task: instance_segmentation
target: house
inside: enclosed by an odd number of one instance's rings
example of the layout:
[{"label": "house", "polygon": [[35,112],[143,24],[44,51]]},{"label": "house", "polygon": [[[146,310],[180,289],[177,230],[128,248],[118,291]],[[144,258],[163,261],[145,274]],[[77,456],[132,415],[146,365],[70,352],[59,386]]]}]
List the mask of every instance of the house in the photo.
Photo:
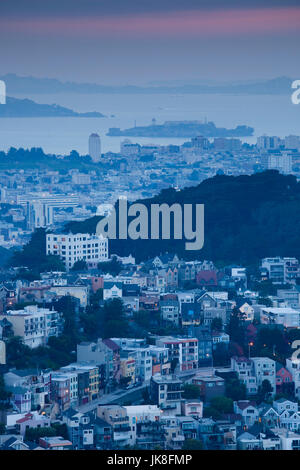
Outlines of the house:
[{"label": "house", "polygon": [[277,410],[273,407],[269,405],[263,404],[261,404],[258,408],[260,417],[259,419],[263,424],[269,428],[273,427],[277,427],[279,425],[280,417],[280,416]]},{"label": "house", "polygon": [[196,298],[196,302],[200,305],[202,310],[210,308],[215,308],[218,306],[218,302],[217,301],[214,297],[204,290],[198,294]]},{"label": "house", "polygon": [[181,407],[182,415],[187,416],[199,418],[203,418],[203,402],[199,400],[193,399],[184,399],[181,404]]},{"label": "house", "polygon": [[213,270],[204,270],[202,271],[197,272],[196,277],[196,282],[199,286],[203,287],[218,286],[217,271]]},{"label": "house", "polygon": [[224,332],[221,332],[213,331],[212,334],[213,349],[215,349],[219,344],[223,344],[228,347],[230,340],[230,338],[228,334]]},{"label": "house", "polygon": [[300,398],[300,363],[297,359],[296,361],[291,358],[287,358],[289,359],[286,359],[286,367],[292,376],[292,380],[293,380],[295,388],[295,397]]},{"label": "house", "polygon": [[7,439],[4,440],[0,446],[0,450],[10,450],[8,451],[15,450],[20,450],[25,451],[30,449],[29,445],[23,441],[23,437],[21,436],[11,436],[13,437],[7,436]]},{"label": "house", "polygon": [[276,365],[275,361],[267,357],[252,357],[251,359],[253,363],[253,371],[257,381],[257,387],[262,386],[262,383],[266,380],[269,382],[272,388],[271,394],[274,395],[276,392]]},{"label": "house", "polygon": [[299,433],[297,433],[280,428],[275,428],[271,430],[280,438],[280,450],[300,450],[300,444]]},{"label": "house", "polygon": [[253,364],[252,360],[243,356],[239,357],[234,355],[231,359],[231,366],[232,370],[236,372],[238,376],[239,380],[240,380],[245,384],[247,391],[248,395],[255,395],[258,389],[256,376],[254,374],[253,368]]},{"label": "house", "polygon": [[27,388],[19,386],[14,386],[16,387],[8,387],[8,389],[11,393],[11,396],[10,401],[13,407],[17,412],[22,413],[30,412],[32,408],[31,397],[31,391]]},{"label": "house", "polygon": [[208,373],[202,373],[195,375],[192,379],[192,384],[198,386],[200,390],[200,394],[202,399],[206,402],[210,402],[212,398],[222,396],[224,396],[225,392],[225,380],[221,377],[217,376],[212,373],[206,372]]},{"label": "house", "polygon": [[291,392],[294,392],[294,385],[292,375],[286,368],[280,365],[278,367],[276,363],[276,392],[279,393],[283,392],[284,393],[289,388]]},{"label": "house", "polygon": [[180,371],[184,371],[196,369],[198,368],[198,342],[197,338],[170,337],[166,337],[160,336],[156,341],[156,345],[163,347],[168,348],[169,352],[169,358],[171,362],[178,366]]},{"label": "house", "polygon": [[127,386],[135,383],[136,379],[136,363],[135,359],[131,353],[131,351],[121,351],[120,356],[120,366],[121,378],[124,378],[128,380]]},{"label": "house", "polygon": [[157,374],[151,377],[150,382],[150,397],[152,401],[158,405],[160,409],[164,412],[164,415],[181,415],[181,404],[183,389],[183,385],[181,380],[174,375],[163,375]]},{"label": "house", "polygon": [[202,311],[201,304],[194,302],[192,303],[184,302],[182,303],[181,304],[181,316],[182,326],[188,326],[192,325],[196,326],[200,325],[202,316]]},{"label": "house", "polygon": [[40,407],[42,410],[46,404],[50,402],[50,395],[51,373],[50,369],[38,371],[35,369],[24,369],[18,370],[14,369],[10,369],[7,373],[4,374],[4,380],[7,387],[15,387],[20,386],[30,390],[31,394],[31,400],[33,409],[34,408]]},{"label": "house", "polygon": [[162,319],[167,322],[170,322],[177,326],[179,325],[179,302],[176,300],[164,300],[160,301],[160,307]]},{"label": "house", "polygon": [[164,425],[162,421],[158,420],[154,421],[150,420],[145,420],[137,422],[136,427],[136,444],[140,449],[147,450],[152,450],[155,448],[166,449],[166,433]]},{"label": "house", "polygon": [[112,380],[119,382],[121,373],[120,370],[120,352],[121,348],[120,347],[116,342],[111,339],[107,338],[102,340],[103,342],[111,352],[112,354],[112,361],[113,365],[112,370]]},{"label": "house", "polygon": [[49,450],[56,450],[54,451],[61,450],[71,450],[72,448],[72,442],[69,441],[60,436],[57,436],[53,437],[44,437],[39,439],[39,445],[43,448]]},{"label": "house", "polygon": [[42,428],[49,427],[51,426],[51,422],[50,418],[45,415],[41,414],[33,413],[28,413],[23,417],[21,418],[16,421],[16,428],[19,433],[24,437],[27,430],[28,429],[36,429],[42,427]]},{"label": "house", "polygon": [[94,435],[95,445],[97,449],[102,450],[107,450],[112,448],[113,436],[113,430],[112,426],[102,419],[97,416],[94,421]]},{"label": "house", "polygon": [[254,318],[254,308],[246,302],[239,308],[239,310],[243,316],[243,320],[246,321],[253,322]]},{"label": "house", "polygon": [[169,352],[167,348],[150,345],[149,348],[152,359],[152,376],[156,374],[166,375],[170,375],[171,363],[169,359]]},{"label": "house", "polygon": [[262,447],[262,443],[259,441],[261,440],[251,433],[245,431],[240,434],[237,438],[237,450],[260,450]]},{"label": "house", "polygon": [[259,412],[257,408],[256,404],[254,401],[246,400],[242,400],[234,402],[234,412],[241,415],[244,423],[247,427],[249,427],[255,424],[258,420],[259,416]]},{"label": "house", "polygon": [[204,308],[203,313],[203,321],[204,325],[208,325],[209,326],[211,325],[213,320],[216,319],[220,319],[221,321],[224,326],[227,322],[227,312],[226,308],[216,307],[211,307],[213,308],[207,307],[209,308]]},{"label": "house", "polygon": [[92,414],[86,413],[82,413],[78,412],[72,408],[63,413],[62,422],[66,424],[68,431],[68,436],[73,445],[74,450],[86,449],[90,449],[94,448],[94,427]]},{"label": "house", "polygon": [[160,297],[151,295],[147,296],[143,295],[144,296],[140,296],[139,300],[140,308],[141,310],[145,310],[158,311],[159,309],[159,298]]},{"label": "house", "polygon": [[196,337],[198,341],[198,361],[199,367],[211,366],[213,361],[212,352],[212,336],[211,331],[209,327],[205,325],[199,326],[192,326],[188,327],[188,336]]},{"label": "house", "polygon": [[50,292],[55,294],[56,297],[72,296],[79,300],[80,306],[84,308],[86,307],[88,303],[89,293],[89,287],[85,285],[71,285],[69,284],[65,286],[52,286],[49,290]]},{"label": "house", "polygon": [[184,441],[185,441],[185,437],[180,426],[176,416],[164,413],[163,413],[161,418],[161,422],[162,422],[165,435],[165,441],[166,449],[171,450],[177,450],[181,449]]},{"label": "house", "polygon": [[297,402],[293,402],[289,400],[284,398],[280,398],[280,399],[274,401],[273,404],[274,409],[276,409],[280,416],[284,411],[286,411],[298,412],[298,404]]},{"label": "house", "polygon": [[285,410],[280,415],[279,426],[280,428],[284,428],[292,431],[299,432],[300,430],[300,412],[291,411]]},{"label": "house", "polygon": [[127,415],[129,419],[129,425],[132,432],[131,436],[131,441],[134,445],[136,443],[137,433],[137,427],[138,423],[158,422],[162,413],[161,409],[156,405],[151,405],[147,404],[145,405],[140,405],[124,406]]},{"label": "house", "polygon": [[133,432],[130,425],[129,420],[127,413],[126,408],[118,405],[98,405],[97,410],[97,417],[104,421],[111,427],[114,444],[117,448],[123,448],[128,445],[133,445],[134,439]]},{"label": "house", "polygon": [[265,307],[261,309],[261,314],[260,318],[262,324],[273,324],[282,325],[286,328],[300,328],[300,311],[290,307]]},{"label": "house", "polygon": [[15,336],[20,336],[23,340],[25,345],[31,348],[35,348],[39,346],[45,346],[50,336],[58,336],[61,334],[63,326],[63,319],[61,313],[45,308],[40,308],[36,305],[29,305],[31,306],[26,306],[21,310],[11,310],[0,315],[0,321],[6,319],[12,324],[12,328]]},{"label": "house", "polygon": [[118,298],[122,298],[123,292],[123,283],[119,282],[109,281],[104,281],[103,290],[103,299],[104,301],[109,299]]}]

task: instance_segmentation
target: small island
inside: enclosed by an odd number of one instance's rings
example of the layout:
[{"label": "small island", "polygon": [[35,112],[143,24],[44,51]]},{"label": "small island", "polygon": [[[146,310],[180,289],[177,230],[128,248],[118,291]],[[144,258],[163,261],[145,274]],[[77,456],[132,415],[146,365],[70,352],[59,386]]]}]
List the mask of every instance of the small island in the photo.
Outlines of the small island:
[{"label": "small island", "polygon": [[121,136],[132,137],[151,137],[186,138],[190,137],[191,138],[200,135],[207,137],[241,137],[252,136],[254,132],[254,128],[244,125],[240,125],[233,129],[219,128],[213,122],[191,121],[167,121],[162,124],[153,123],[148,126],[138,126],[123,130],[119,128],[110,128],[107,135],[113,137]]},{"label": "small island", "polygon": [[102,113],[96,112],[79,113],[68,108],[60,106],[56,104],[48,105],[50,104],[39,104],[29,99],[19,99],[10,97],[6,97],[6,104],[0,106],[0,118],[3,117],[7,118],[12,117],[12,118],[35,117],[76,117],[99,118],[106,117]]}]

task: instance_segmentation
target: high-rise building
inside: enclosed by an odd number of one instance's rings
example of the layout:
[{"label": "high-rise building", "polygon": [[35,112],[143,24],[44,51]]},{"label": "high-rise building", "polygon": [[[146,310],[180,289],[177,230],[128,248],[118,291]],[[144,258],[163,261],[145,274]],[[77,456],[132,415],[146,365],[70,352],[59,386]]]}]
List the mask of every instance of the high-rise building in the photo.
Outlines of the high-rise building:
[{"label": "high-rise building", "polygon": [[290,174],[292,171],[292,157],[291,153],[282,151],[283,152],[281,152],[277,154],[272,154],[268,155],[267,160],[267,168],[270,169],[274,169],[284,174]]},{"label": "high-rise building", "polygon": [[261,150],[267,150],[278,149],[283,143],[283,142],[279,137],[275,136],[268,136],[264,135],[257,138],[257,148]]},{"label": "high-rise building", "polygon": [[101,157],[101,141],[99,135],[96,133],[92,133],[89,138],[89,154],[93,161],[96,162],[96,163],[100,161]]}]

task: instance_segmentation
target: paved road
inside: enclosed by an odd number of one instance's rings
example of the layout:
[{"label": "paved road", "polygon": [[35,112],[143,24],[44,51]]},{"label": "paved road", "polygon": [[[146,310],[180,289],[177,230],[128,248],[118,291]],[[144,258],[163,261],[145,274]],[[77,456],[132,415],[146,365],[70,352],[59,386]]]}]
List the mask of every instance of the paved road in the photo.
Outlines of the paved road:
[{"label": "paved road", "polygon": [[[95,400],[86,404],[79,406],[75,407],[75,409],[81,412],[87,412],[92,410],[96,408],[100,404],[110,404],[116,401],[123,399],[127,397],[129,398],[131,394],[135,394],[149,386],[149,381],[138,387],[133,388],[128,390],[117,390],[109,394],[106,394]],[[175,374],[183,381],[188,380],[199,371],[208,373],[212,371],[211,366],[206,368],[202,368],[181,372]]]},{"label": "paved road", "polygon": [[109,394],[106,394],[95,400],[86,404],[75,407],[75,409],[81,412],[86,412],[90,411],[94,409],[100,404],[109,404],[114,402],[115,401],[126,398],[128,396],[129,398],[130,394],[132,394],[141,391],[147,387],[148,385],[149,387],[149,382],[138,387],[134,387],[134,388],[127,390],[117,390]]}]

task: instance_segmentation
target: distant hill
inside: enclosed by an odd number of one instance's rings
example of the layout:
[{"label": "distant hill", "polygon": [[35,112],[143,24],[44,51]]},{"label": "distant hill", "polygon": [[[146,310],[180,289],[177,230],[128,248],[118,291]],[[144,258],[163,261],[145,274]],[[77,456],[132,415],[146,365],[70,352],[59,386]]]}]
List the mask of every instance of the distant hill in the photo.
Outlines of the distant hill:
[{"label": "distant hill", "polygon": [[194,83],[157,84],[156,86],[136,86],[132,85],[116,86],[112,86],[90,83],[62,82],[56,79],[43,78],[39,78],[28,76],[23,77],[12,74],[0,75],[0,79],[5,81],[7,88],[9,94],[19,93],[26,94],[47,94],[70,93],[94,94],[99,93],[149,94],[158,93],[203,94],[228,93],[241,94],[266,94],[277,95],[290,93],[291,86],[293,79],[288,77],[280,77],[267,80],[258,80],[249,82],[229,83],[219,83],[213,82],[209,83],[201,81]]},{"label": "distant hill", "polygon": [[212,122],[203,123],[198,121],[168,121],[160,125],[157,124],[148,126],[136,126],[132,128],[121,130],[118,128],[110,128],[106,135],[110,136],[149,137],[161,137],[176,138],[180,137],[189,138],[195,137],[199,135],[207,137],[235,137],[252,136],[254,131],[252,127],[241,125],[233,129],[219,128]]},{"label": "distant hill", "polygon": [[0,246],[0,268],[4,267],[11,258],[13,254],[13,250],[9,250]]},{"label": "distant hill", "polygon": [[105,116],[98,112],[79,113],[72,110],[68,108],[63,107],[56,104],[48,105],[50,104],[39,104],[29,99],[19,99],[10,97],[6,97],[6,104],[0,106],[0,117],[13,117],[11,118],[20,117],[86,117],[101,118]]},{"label": "distant hill", "polygon": [[[195,203],[205,203],[205,240],[203,249],[197,252],[185,250],[184,241],[178,240],[110,240],[110,252],[124,256],[130,254],[134,255],[138,261],[166,252],[175,252],[186,259],[210,259],[217,262],[251,264],[263,257],[276,255],[300,257],[300,186],[295,177],[282,175],[275,171],[268,171],[247,176],[229,176],[219,175],[204,181],[197,186],[184,189],[178,192],[173,189],[164,190],[156,197],[141,201],[149,207],[151,203]],[[83,222],[75,222],[66,224],[66,231],[94,233],[97,223],[101,218],[96,216]]]}]

